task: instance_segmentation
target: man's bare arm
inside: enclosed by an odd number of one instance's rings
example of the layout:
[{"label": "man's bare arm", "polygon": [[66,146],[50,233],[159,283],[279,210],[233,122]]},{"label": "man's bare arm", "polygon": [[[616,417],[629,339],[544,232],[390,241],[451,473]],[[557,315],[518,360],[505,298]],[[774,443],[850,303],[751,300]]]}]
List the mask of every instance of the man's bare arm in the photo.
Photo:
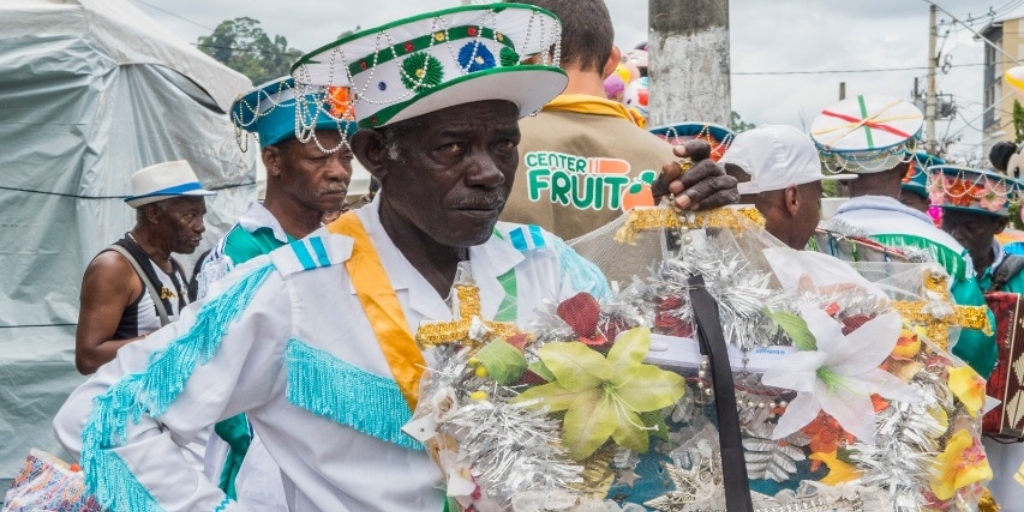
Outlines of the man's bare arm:
[{"label": "man's bare arm", "polygon": [[80,300],[81,305],[76,336],[75,360],[78,371],[85,375],[92,374],[102,365],[114,359],[118,348],[143,337],[121,340],[112,340],[126,307],[137,299],[142,292],[142,283],[129,263],[120,255],[111,251],[97,256],[87,268],[84,276]]}]

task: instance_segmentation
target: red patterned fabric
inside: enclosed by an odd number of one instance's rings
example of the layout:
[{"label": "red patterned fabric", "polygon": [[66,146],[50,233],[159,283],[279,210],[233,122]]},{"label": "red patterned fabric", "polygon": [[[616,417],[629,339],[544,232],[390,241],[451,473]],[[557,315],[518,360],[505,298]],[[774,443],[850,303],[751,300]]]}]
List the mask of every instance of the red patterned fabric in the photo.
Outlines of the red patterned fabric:
[{"label": "red patterned fabric", "polygon": [[983,417],[983,430],[986,434],[1003,437],[1018,438],[1024,437],[1024,381],[1024,323],[1024,303],[1018,294],[997,292],[985,295],[986,300],[996,317],[997,325],[998,358],[996,366],[987,383],[987,394],[1003,402]]}]

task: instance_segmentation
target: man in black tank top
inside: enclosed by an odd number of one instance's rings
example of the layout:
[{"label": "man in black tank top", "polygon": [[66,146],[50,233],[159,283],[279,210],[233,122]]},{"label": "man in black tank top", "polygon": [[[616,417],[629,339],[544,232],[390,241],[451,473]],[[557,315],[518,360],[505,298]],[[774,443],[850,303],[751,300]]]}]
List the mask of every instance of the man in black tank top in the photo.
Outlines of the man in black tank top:
[{"label": "man in black tank top", "polygon": [[213,194],[203,189],[187,162],[179,161],[151,166],[132,175],[132,196],[125,201],[138,212],[136,225],[121,239],[99,253],[85,270],[80,298],[81,304],[76,339],[76,366],[81,373],[90,374],[114,358],[117,350],[126,344],[142,338],[169,322],[176,320],[178,313],[187,303],[187,278],[180,264],[171,257],[171,253],[190,254],[197,249],[205,229],[203,218],[206,212],[204,196]]}]

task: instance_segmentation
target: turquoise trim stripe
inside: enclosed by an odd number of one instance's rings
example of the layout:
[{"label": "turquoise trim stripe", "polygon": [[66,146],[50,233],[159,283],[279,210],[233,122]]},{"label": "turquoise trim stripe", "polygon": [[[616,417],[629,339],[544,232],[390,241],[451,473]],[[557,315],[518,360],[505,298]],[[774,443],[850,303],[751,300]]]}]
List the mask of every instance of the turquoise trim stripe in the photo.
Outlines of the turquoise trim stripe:
[{"label": "turquoise trim stripe", "polygon": [[540,249],[546,247],[546,243],[544,238],[540,227],[536,225],[529,225],[528,228],[531,235],[532,240],[534,249]]},{"label": "turquoise trim stripe", "polygon": [[517,228],[509,232],[509,237],[512,244],[514,248],[521,252],[528,250],[528,247],[522,228]]},{"label": "turquoise trim stripe", "polygon": [[317,257],[320,267],[326,267],[331,265],[330,259],[322,239],[318,237],[313,237],[308,240],[314,251]]},{"label": "turquoise trim stripe", "polygon": [[413,418],[399,385],[392,379],[376,375],[337,358],[328,352],[312,347],[297,339],[291,339],[288,344],[286,354],[288,367],[287,388],[287,398],[290,403],[307,411],[383,441],[414,450],[425,450],[422,445],[402,431],[402,427]]},{"label": "turquoise trim stripe", "polygon": [[292,249],[304,270],[311,270],[317,268],[317,265],[314,261],[308,249],[305,245],[302,240],[299,240],[290,244]]},{"label": "turquoise trim stripe", "polygon": [[225,498],[214,510],[213,512],[221,512],[226,511],[229,506],[235,502],[229,498]]},{"label": "turquoise trim stripe", "polygon": [[158,511],[162,508],[130,471],[127,465],[114,450],[126,444],[129,424],[138,424],[144,414],[157,419],[178,399],[195,369],[207,363],[219,349],[221,341],[228,329],[249,305],[260,287],[276,268],[270,263],[252,272],[223,293],[206,302],[199,311],[193,326],[160,351],[152,355],[149,365],[143,371],[127,375],[94,400],[94,408],[83,430],[81,463],[87,488],[105,509],[117,511]]}]

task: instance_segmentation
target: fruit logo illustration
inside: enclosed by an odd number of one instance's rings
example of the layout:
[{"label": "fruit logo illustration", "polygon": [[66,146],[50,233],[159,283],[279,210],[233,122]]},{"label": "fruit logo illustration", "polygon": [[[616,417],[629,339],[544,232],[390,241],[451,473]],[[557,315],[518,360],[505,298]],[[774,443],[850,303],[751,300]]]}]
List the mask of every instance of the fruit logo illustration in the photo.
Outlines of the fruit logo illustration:
[{"label": "fruit logo illustration", "polygon": [[627,161],[608,158],[584,158],[568,154],[552,152],[531,152],[525,156],[529,197],[532,202],[539,202],[546,194],[552,203],[583,210],[607,210],[626,211],[639,206],[650,206],[654,204],[651,186],[657,176],[655,171],[645,170],[635,178],[630,177],[630,166]]}]

